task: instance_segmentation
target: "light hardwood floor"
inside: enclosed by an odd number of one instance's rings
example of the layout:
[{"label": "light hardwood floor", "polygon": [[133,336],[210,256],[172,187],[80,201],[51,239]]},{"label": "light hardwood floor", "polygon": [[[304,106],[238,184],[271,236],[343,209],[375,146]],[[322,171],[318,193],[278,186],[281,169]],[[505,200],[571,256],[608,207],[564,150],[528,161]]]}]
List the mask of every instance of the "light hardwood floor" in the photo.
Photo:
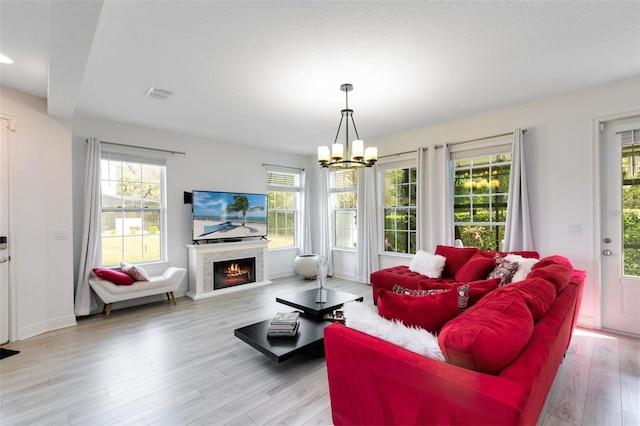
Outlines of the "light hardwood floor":
[{"label": "light hardwood floor", "polygon": [[[275,302],[276,295],[315,287],[315,281],[305,281],[297,276],[274,280],[274,284],[197,301],[179,297],[177,305],[160,302],[112,312],[108,320],[99,315],[79,320],[78,326],[59,330],[5,346],[22,352],[0,361],[0,425],[19,425],[202,424],[218,425],[293,424],[319,425],[332,424],[324,358],[303,356],[277,364],[232,335],[234,329],[269,317],[286,307]],[[543,425],[640,425],[640,340],[612,334],[578,330],[557,376],[538,423]],[[328,279],[328,287],[364,296],[365,303],[372,304],[370,286],[340,279]]]}]

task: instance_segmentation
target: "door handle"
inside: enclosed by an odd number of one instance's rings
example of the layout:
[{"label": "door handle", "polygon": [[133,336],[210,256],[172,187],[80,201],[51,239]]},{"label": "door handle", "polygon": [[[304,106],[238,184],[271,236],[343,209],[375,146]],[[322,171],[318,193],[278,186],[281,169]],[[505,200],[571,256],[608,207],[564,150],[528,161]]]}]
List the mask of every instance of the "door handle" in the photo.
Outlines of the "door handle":
[{"label": "door handle", "polygon": [[612,251],[607,249],[608,250],[605,250],[601,253],[605,256],[610,256],[612,255]]},{"label": "door handle", "polygon": [[5,263],[9,261],[9,259],[5,257],[0,257],[0,263]]}]

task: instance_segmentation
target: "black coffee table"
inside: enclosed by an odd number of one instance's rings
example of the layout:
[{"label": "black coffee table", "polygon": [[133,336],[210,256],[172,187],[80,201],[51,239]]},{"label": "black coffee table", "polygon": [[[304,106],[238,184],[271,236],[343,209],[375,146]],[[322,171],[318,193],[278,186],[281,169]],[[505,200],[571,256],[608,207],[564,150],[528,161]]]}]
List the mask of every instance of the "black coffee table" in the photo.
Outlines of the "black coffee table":
[{"label": "black coffee table", "polygon": [[352,294],[330,289],[324,289],[325,295],[325,303],[317,303],[318,288],[305,291],[292,293],[284,296],[276,297],[276,301],[300,310],[307,315],[322,318],[324,314],[330,313],[339,308],[345,303],[353,301],[363,302],[363,298]]},{"label": "black coffee table", "polygon": [[323,315],[341,307],[345,303],[352,301],[363,301],[363,297],[334,290],[326,289],[326,302],[316,304],[317,289],[312,289],[275,298],[277,302],[301,310],[300,323],[296,337],[267,337],[267,330],[270,324],[271,318],[260,322],[243,327],[234,330],[234,335],[278,363],[285,361],[301,353],[323,354],[324,346],[324,328],[332,323],[323,319]]}]

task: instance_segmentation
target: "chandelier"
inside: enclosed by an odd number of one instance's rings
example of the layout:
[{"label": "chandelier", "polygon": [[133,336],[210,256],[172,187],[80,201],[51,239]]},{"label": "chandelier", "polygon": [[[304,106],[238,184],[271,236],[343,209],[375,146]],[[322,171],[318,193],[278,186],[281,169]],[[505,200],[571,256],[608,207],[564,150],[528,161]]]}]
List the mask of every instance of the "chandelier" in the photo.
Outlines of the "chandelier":
[{"label": "chandelier", "polygon": [[[353,119],[353,110],[348,108],[348,92],[353,90],[352,84],[342,84],[339,89],[345,93],[345,109],[341,109],[341,117],[335,139],[331,149],[327,146],[318,146],[318,161],[321,167],[327,168],[348,169],[373,166],[377,160],[377,147],[368,147],[364,150],[364,142],[359,137],[355,123]],[[343,121],[345,121],[345,144],[337,143]],[[356,138],[352,143],[351,148],[349,142],[349,119],[351,121]]]}]

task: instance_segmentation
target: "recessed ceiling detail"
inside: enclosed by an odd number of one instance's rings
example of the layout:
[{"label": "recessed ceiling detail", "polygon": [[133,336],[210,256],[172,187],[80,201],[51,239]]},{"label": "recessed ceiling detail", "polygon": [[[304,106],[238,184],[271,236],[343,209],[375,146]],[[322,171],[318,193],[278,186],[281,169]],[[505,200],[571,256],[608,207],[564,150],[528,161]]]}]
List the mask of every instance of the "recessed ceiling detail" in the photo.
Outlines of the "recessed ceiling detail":
[{"label": "recessed ceiling detail", "polygon": [[156,87],[150,86],[145,95],[146,96],[159,101],[166,101],[173,93],[174,92],[168,90],[162,89]]}]

